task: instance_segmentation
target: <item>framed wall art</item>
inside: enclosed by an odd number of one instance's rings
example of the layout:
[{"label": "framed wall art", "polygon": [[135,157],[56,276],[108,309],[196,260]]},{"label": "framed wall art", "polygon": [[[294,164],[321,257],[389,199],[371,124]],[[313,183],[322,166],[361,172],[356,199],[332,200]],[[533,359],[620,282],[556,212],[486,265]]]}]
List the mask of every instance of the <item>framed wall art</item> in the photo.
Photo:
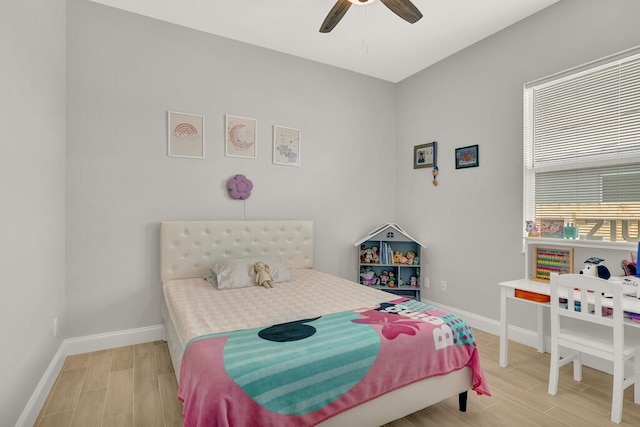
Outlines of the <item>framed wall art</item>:
[{"label": "framed wall art", "polygon": [[419,145],[414,146],[414,158],[413,167],[414,169],[423,168],[429,168],[434,166],[436,159],[436,150],[437,144],[435,141],[430,143]]},{"label": "framed wall art", "polygon": [[226,115],[225,126],[226,131],[225,142],[225,155],[232,157],[257,158],[257,122],[255,119],[230,115]]},{"label": "framed wall art", "polygon": [[176,157],[199,158],[204,158],[204,116],[168,111],[168,156]]},{"label": "framed wall art", "polygon": [[463,147],[455,149],[455,168],[458,169],[466,168],[475,167],[479,166],[479,156],[478,145],[473,145],[471,146]]},{"label": "framed wall art", "polygon": [[300,147],[301,133],[299,129],[290,128],[274,125],[273,146],[273,163],[279,165],[300,166]]}]

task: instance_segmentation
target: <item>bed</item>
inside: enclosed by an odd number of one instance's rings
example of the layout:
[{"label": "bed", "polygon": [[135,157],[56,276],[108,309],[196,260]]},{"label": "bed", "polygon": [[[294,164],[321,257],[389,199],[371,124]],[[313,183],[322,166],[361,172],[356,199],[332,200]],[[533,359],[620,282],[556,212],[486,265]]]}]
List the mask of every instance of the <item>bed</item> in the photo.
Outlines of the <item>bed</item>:
[{"label": "bed", "polygon": [[[363,286],[313,269],[313,222],[302,220],[264,220],[260,221],[167,221],[161,223],[160,253],[164,300],[162,310],[166,339],[179,386],[179,397],[183,402],[184,426],[269,425],[373,426],[385,424],[455,395],[459,396],[460,410],[466,410],[467,390],[489,395],[471,329],[464,321],[435,307]],[[271,271],[276,281],[271,289],[249,286],[222,289],[229,268],[256,259],[265,260],[275,266]],[[411,340],[411,348],[421,352],[414,356],[390,344]],[[219,276],[218,283],[207,281],[214,265]],[[427,350],[434,346],[443,357],[427,356]],[[437,365],[439,372],[425,371]],[[382,354],[393,358],[383,363]],[[426,332],[428,339],[416,338]],[[348,337],[337,337],[338,332]]]}]

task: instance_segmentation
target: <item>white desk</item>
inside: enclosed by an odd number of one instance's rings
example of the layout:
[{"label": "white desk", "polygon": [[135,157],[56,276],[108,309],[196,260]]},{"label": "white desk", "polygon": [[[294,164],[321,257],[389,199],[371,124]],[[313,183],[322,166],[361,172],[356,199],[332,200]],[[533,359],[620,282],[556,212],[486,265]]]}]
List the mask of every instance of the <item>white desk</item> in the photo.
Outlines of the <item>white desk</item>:
[{"label": "white desk", "polygon": [[[500,366],[505,367],[508,365],[508,330],[509,326],[508,315],[508,300],[512,299],[526,303],[535,304],[537,307],[537,325],[538,339],[537,350],[544,353],[544,307],[548,307],[550,303],[542,303],[515,297],[515,290],[518,289],[546,295],[550,295],[550,286],[547,284],[525,279],[520,279],[511,281],[501,282],[499,284],[501,290],[500,317],[501,322],[500,331]],[[632,297],[625,296],[623,300],[623,307],[624,311],[634,313],[640,313],[640,299]],[[634,327],[640,327],[640,323],[629,320],[627,324]],[[606,306],[606,302],[602,306]]]}]

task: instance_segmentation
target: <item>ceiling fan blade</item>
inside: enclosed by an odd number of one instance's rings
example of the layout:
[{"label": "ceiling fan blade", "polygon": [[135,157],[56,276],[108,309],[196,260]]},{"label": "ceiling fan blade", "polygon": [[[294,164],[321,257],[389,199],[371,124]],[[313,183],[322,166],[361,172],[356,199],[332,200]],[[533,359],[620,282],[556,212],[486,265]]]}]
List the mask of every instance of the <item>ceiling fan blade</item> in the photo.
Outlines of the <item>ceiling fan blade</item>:
[{"label": "ceiling fan blade", "polygon": [[350,7],[352,3],[347,0],[338,0],[328,14],[321,26],[320,31],[322,33],[327,33],[331,31],[338,23],[343,17],[346,13]]},{"label": "ceiling fan blade", "polygon": [[421,12],[417,8],[410,0],[380,0],[383,4],[397,15],[408,22],[412,24],[420,20],[423,16]]}]

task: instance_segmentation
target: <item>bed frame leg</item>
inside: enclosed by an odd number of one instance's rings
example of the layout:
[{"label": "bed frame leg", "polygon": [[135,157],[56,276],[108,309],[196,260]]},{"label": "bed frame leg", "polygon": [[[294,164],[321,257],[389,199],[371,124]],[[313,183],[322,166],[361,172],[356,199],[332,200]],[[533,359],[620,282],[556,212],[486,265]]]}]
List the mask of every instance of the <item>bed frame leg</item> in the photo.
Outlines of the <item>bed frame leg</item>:
[{"label": "bed frame leg", "polygon": [[459,394],[459,410],[462,412],[466,412],[467,406],[467,400],[468,392],[466,391]]}]

